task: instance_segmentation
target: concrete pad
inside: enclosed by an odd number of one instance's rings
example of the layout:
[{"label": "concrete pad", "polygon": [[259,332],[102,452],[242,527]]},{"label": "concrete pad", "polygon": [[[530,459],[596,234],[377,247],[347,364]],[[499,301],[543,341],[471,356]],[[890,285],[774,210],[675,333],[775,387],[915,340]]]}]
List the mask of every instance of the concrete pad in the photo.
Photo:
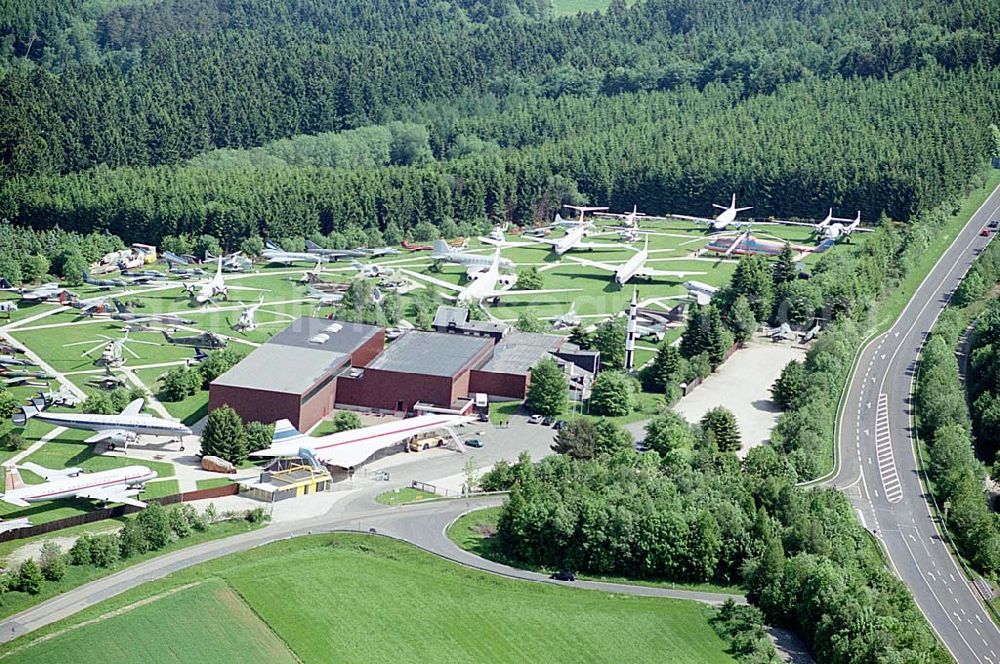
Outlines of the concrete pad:
[{"label": "concrete pad", "polygon": [[739,425],[744,447],[737,453],[742,459],[750,449],[767,441],[781,411],[777,404],[771,399],[770,388],[788,362],[804,359],[807,349],[801,345],[788,343],[776,343],[756,339],[747,344],[746,348],[739,350],[714,373],[674,406],[674,410],[691,422],[697,422],[707,412],[717,406],[724,406],[733,412]]}]

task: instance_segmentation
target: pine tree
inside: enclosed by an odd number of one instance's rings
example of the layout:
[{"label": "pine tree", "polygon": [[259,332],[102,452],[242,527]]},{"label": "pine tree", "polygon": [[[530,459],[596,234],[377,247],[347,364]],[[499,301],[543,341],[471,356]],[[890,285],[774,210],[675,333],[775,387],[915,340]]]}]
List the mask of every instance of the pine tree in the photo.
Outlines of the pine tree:
[{"label": "pine tree", "polygon": [[733,336],[723,323],[718,307],[710,306],[708,312],[707,346],[706,350],[713,369],[721,364],[725,359],[726,354],[733,343]]},{"label": "pine tree", "polygon": [[738,424],[733,413],[725,407],[719,406],[708,411],[702,418],[700,422],[704,436],[714,442],[720,452],[737,452],[742,446]]},{"label": "pine tree", "polygon": [[707,349],[707,329],[708,321],[702,306],[695,304],[690,307],[686,326],[681,338],[679,349],[682,356],[686,358],[692,358]]},{"label": "pine tree", "polygon": [[44,583],[44,578],[41,570],[38,564],[32,559],[28,559],[21,564],[17,573],[17,586],[18,590],[34,595],[39,593]]},{"label": "pine tree", "polygon": [[567,395],[568,385],[564,372],[553,359],[547,357],[539,362],[531,371],[529,388],[525,404],[531,412],[547,416],[557,416],[566,408],[568,401]]},{"label": "pine tree", "polygon": [[736,298],[731,307],[728,314],[729,325],[733,332],[735,340],[739,343],[742,344],[749,340],[752,336],[757,327],[757,321],[746,295],[740,294]]},{"label": "pine tree", "polygon": [[247,457],[247,444],[245,431],[241,420],[237,413],[229,406],[225,405],[210,412],[202,436],[202,454],[220,457],[236,465],[243,463]]},{"label": "pine tree", "polygon": [[795,280],[798,274],[798,269],[795,264],[793,251],[791,245],[786,242],[774,265],[773,282],[776,288],[787,282]]}]

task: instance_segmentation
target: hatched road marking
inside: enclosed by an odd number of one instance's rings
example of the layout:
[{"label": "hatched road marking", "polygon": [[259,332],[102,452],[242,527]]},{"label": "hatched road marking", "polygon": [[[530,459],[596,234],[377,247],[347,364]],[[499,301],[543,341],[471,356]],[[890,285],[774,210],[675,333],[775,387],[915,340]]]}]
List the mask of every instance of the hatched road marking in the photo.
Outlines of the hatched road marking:
[{"label": "hatched road marking", "polygon": [[887,502],[892,503],[899,502],[902,498],[902,490],[896,468],[892,449],[887,400],[887,394],[879,393],[876,412],[875,439],[875,446],[880,475]]}]

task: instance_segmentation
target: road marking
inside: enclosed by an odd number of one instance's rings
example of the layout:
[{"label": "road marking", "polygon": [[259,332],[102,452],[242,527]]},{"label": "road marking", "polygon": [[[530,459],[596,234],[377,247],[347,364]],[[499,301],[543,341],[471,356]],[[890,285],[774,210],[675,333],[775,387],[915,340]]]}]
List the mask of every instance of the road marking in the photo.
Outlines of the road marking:
[{"label": "road marking", "polygon": [[902,498],[902,489],[897,472],[892,447],[888,409],[888,402],[886,393],[880,393],[877,400],[875,434],[875,446],[880,474],[887,502],[892,503],[899,502]]}]

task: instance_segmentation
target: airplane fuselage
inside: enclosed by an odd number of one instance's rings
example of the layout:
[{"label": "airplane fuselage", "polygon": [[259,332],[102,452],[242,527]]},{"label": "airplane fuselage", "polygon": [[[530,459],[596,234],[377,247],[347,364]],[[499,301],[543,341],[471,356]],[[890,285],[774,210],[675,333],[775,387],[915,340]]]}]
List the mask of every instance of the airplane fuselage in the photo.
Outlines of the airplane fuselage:
[{"label": "airplane fuselage", "polygon": [[568,231],[564,237],[560,239],[557,243],[553,245],[554,250],[557,255],[562,255],[576,247],[579,243],[586,235],[589,229],[585,226],[579,226]]},{"label": "airplane fuselage", "polygon": [[635,276],[644,266],[648,256],[646,249],[638,252],[630,258],[615,271],[615,281],[620,285],[624,285]]},{"label": "airplane fuselage", "polygon": [[145,466],[136,465],[100,472],[84,474],[52,480],[41,484],[29,485],[4,493],[5,497],[17,499],[30,503],[41,502],[59,499],[76,497],[79,493],[94,489],[101,489],[120,485],[125,487],[142,484],[157,477],[157,473]]},{"label": "airplane fuselage", "polygon": [[102,431],[107,430],[120,430],[140,435],[171,437],[191,434],[190,429],[182,424],[168,420],[147,415],[120,415],[98,414],[56,413],[40,412],[32,418],[43,422],[78,430]]}]

